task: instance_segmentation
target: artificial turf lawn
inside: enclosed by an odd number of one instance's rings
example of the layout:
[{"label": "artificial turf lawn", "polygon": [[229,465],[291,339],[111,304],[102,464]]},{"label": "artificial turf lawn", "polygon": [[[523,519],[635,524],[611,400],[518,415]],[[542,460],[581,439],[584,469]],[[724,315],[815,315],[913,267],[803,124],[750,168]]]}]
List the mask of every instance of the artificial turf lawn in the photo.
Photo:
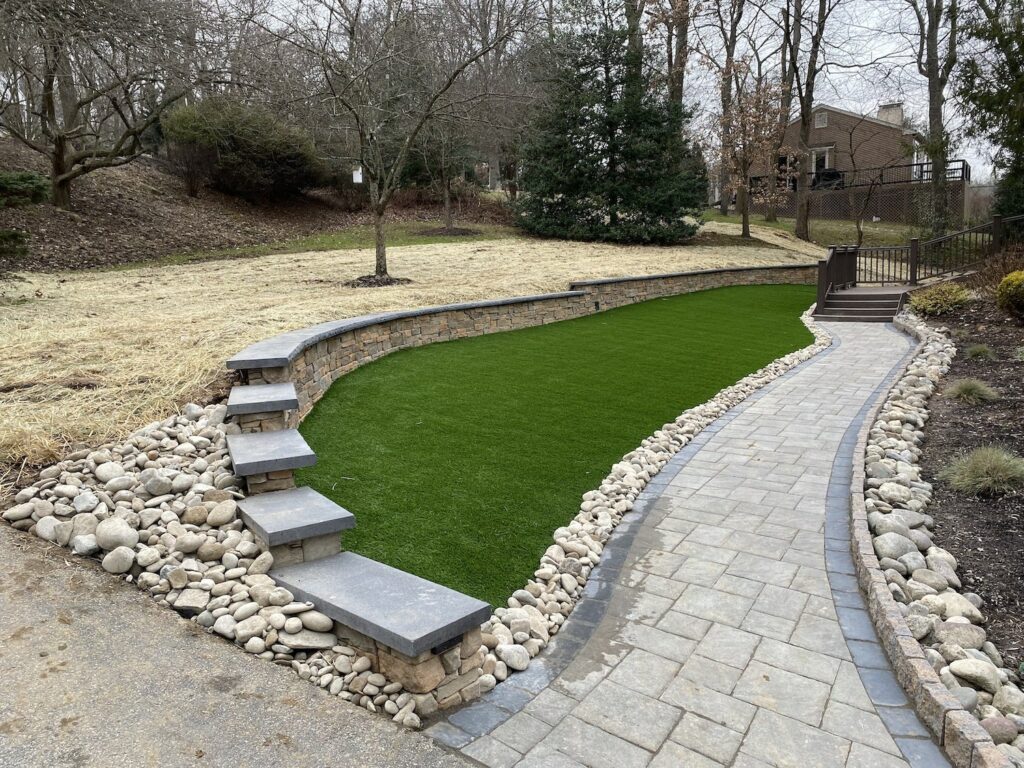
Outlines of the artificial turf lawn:
[{"label": "artificial turf lawn", "polygon": [[598,486],[615,462],[664,424],[771,361],[814,340],[798,317],[815,298],[811,286],[731,287],[648,301],[569,321],[402,350],[339,378],[303,422],[300,429],[318,456],[317,466],[299,472],[298,483],[309,485],[353,512],[358,524],[343,537],[343,547],[501,606],[531,576],[555,529],[568,523],[578,511],[581,494]]}]

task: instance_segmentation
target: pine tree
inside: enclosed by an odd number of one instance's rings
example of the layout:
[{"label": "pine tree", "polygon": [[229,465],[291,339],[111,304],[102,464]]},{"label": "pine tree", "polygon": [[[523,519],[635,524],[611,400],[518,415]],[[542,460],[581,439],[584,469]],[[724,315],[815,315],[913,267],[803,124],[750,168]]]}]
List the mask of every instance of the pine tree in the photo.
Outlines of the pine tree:
[{"label": "pine tree", "polygon": [[689,117],[644,75],[626,30],[606,25],[594,31],[564,36],[557,47],[556,77],[550,98],[535,120],[524,152],[523,195],[517,205],[518,218],[526,230],[544,236],[629,243],[673,244],[694,236],[699,226],[699,215],[707,200],[707,176],[698,152],[684,136],[683,126]]}]

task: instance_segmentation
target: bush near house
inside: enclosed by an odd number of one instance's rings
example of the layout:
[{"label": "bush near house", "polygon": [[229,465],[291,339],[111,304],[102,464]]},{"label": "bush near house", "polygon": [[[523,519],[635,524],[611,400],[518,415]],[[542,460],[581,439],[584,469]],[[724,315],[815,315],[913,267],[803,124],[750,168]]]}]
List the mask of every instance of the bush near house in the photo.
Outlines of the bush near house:
[{"label": "bush near house", "polygon": [[1024,270],[1009,273],[1001,282],[997,290],[996,298],[997,306],[1003,311],[1020,320],[1024,320]]}]

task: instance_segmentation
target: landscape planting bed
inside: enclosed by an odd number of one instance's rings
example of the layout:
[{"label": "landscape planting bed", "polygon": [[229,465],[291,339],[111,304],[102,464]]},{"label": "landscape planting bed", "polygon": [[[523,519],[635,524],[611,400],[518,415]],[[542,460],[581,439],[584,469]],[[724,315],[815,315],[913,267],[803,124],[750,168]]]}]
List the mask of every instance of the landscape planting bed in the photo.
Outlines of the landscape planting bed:
[{"label": "landscape planting bed", "polygon": [[[931,405],[931,412],[922,464],[925,478],[935,486],[930,510],[937,523],[937,538],[959,561],[964,590],[977,593],[985,599],[988,637],[999,647],[1008,666],[1017,666],[1024,658],[1024,564],[1020,555],[1024,540],[1024,493],[982,498],[959,492],[937,475],[960,454],[982,446],[995,444],[1019,452],[1024,444],[1024,360],[1017,359],[1018,349],[1024,347],[1024,328],[996,309],[990,300],[978,300],[939,318],[959,340],[961,348]],[[998,400],[971,405],[944,395],[951,384],[963,378],[980,378],[999,392]],[[973,345],[983,343],[993,351],[993,359],[972,357],[965,352]]]},{"label": "landscape planting bed", "polygon": [[666,422],[753,371],[813,340],[799,316],[813,299],[813,287],[784,285],[723,288],[645,302],[574,320],[401,351],[353,371],[337,381],[301,424],[303,434],[319,458],[318,466],[301,471],[297,478],[357,514],[359,525],[344,535],[345,548],[499,605],[532,574],[555,529],[570,519],[583,493],[599,484],[609,466]]}]

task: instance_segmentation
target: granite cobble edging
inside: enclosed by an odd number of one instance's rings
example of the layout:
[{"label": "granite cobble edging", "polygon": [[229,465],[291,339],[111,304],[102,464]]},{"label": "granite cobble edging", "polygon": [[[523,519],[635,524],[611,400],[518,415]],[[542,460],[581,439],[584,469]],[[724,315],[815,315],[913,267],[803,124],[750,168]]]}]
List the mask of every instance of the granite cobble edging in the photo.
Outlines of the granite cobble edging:
[{"label": "granite cobble edging", "polygon": [[[852,534],[851,547],[858,582],[867,599],[869,614],[899,681],[911,700],[918,715],[942,745],[947,756],[957,768],[1013,768],[1013,763],[994,743],[988,733],[943,683],[921,645],[915,638],[890,589],[877,555],[868,517],[865,492],[867,479],[866,460],[871,431],[899,384],[893,381],[885,398],[879,398],[867,415],[858,432],[850,483],[851,527]],[[921,355],[934,332],[902,316],[893,321],[895,326],[919,341],[903,367],[900,374],[906,374],[912,363]]]}]

